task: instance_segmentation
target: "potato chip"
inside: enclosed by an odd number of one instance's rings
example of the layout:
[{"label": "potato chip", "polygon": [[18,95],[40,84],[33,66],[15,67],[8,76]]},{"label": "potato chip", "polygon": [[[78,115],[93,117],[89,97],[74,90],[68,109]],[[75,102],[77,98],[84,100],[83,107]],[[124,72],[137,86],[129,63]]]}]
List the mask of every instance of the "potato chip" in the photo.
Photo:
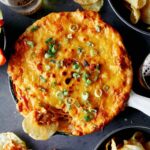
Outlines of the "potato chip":
[{"label": "potato chip", "polygon": [[147,2],[145,6],[145,8],[144,6],[141,10],[141,20],[145,23],[150,25],[150,0],[147,0]]},{"label": "potato chip", "polygon": [[143,8],[146,4],[147,0],[124,0],[127,2],[130,4],[131,4],[131,6],[137,9],[139,9]]},{"label": "potato chip", "polygon": [[80,4],[81,5],[88,5],[96,3],[98,0],[74,0],[75,2]]},{"label": "potato chip", "polygon": [[102,8],[104,1],[105,0],[98,0],[97,2],[91,5],[81,5],[83,9],[87,10],[91,10],[96,12],[100,11],[101,7]]},{"label": "potato chip", "polygon": [[14,148],[16,147],[14,147],[16,144],[17,147],[21,147],[21,150],[27,150],[27,148],[25,142],[23,141],[17,136],[12,132],[7,132],[5,133],[0,133],[0,150],[7,149],[9,146],[9,149]]},{"label": "potato chip", "polygon": [[34,111],[33,111],[29,113],[25,118],[22,123],[23,130],[33,138],[33,139],[38,140],[46,140],[52,136],[57,130],[58,126],[58,123],[56,122],[54,122],[49,125],[39,125],[35,120],[34,115]]},{"label": "potato chip", "polygon": [[139,9],[137,9],[131,6],[132,11],[131,9],[130,19],[133,24],[136,24],[140,19],[141,14]]}]

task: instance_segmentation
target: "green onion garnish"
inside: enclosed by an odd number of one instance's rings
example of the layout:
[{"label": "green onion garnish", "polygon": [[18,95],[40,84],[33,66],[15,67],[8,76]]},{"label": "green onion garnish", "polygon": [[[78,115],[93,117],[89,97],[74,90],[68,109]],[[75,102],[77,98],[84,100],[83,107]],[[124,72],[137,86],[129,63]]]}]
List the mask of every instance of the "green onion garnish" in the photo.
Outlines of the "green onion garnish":
[{"label": "green onion garnish", "polygon": [[46,92],[46,89],[42,87],[39,87],[39,90],[42,92]]},{"label": "green onion garnish", "polygon": [[81,54],[83,50],[81,47],[78,47],[77,51],[79,55],[80,54]]},{"label": "green onion garnish", "polygon": [[96,51],[93,49],[91,49],[90,52],[90,54],[92,57],[96,55]]},{"label": "green onion garnish", "polygon": [[41,75],[40,74],[40,79],[42,82],[46,82],[47,80]]},{"label": "green onion garnish", "polygon": [[93,112],[88,111],[90,110],[85,110],[84,120],[88,122],[92,120],[94,116],[93,117]]},{"label": "green onion garnish", "polygon": [[55,57],[55,55],[57,51],[57,49],[55,49],[55,44],[50,44],[49,47],[48,51],[46,52],[44,57],[47,58]]},{"label": "green onion garnish", "polygon": [[79,69],[80,65],[78,63],[74,63],[73,65],[73,69]]},{"label": "green onion garnish", "polygon": [[68,96],[68,92],[65,88],[62,92],[64,96]]},{"label": "green onion garnish", "polygon": [[51,43],[53,40],[53,38],[49,38],[44,42],[47,44]]},{"label": "green onion garnish", "polygon": [[31,41],[27,40],[26,43],[26,44],[32,48],[34,47],[34,43]]},{"label": "green onion garnish", "polygon": [[49,53],[45,53],[44,58],[46,59],[51,58],[51,55]]},{"label": "green onion garnish", "polygon": [[82,78],[85,82],[89,77],[89,73],[88,75],[85,71],[82,75]]},{"label": "green onion garnish", "polygon": [[58,91],[56,94],[57,97],[62,100],[64,97],[63,93],[61,92],[63,91]]},{"label": "green onion garnish", "polygon": [[89,85],[93,82],[89,79],[87,79],[86,82],[87,85]]},{"label": "green onion garnish", "polygon": [[73,72],[73,77],[77,79],[78,78],[80,78],[80,74],[75,72],[74,74]]},{"label": "green onion garnish", "polygon": [[51,67],[48,65],[45,66],[46,71],[49,71]]},{"label": "green onion garnish", "polygon": [[95,45],[91,42],[87,42],[87,46],[93,47]]},{"label": "green onion garnish", "polygon": [[37,26],[33,26],[31,29],[31,32],[33,32],[39,29],[41,27]]},{"label": "green onion garnish", "polygon": [[101,28],[98,24],[95,28],[97,32],[100,32]]},{"label": "green onion garnish", "polygon": [[54,64],[56,63],[56,60],[52,59],[49,61]]},{"label": "green onion garnish", "polygon": [[87,92],[83,92],[82,95],[82,99],[86,101],[86,99],[87,101],[89,97],[89,93]]}]

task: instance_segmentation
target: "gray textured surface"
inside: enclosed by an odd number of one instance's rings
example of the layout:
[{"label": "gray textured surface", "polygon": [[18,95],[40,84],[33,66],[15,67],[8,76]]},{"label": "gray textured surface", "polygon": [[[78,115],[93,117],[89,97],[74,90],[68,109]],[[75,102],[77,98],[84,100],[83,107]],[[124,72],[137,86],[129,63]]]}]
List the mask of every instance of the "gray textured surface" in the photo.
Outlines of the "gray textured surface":
[{"label": "gray textured surface", "polygon": [[[27,145],[34,150],[50,150],[54,148],[62,150],[92,150],[96,145],[101,138],[111,131],[115,129],[123,126],[132,125],[142,125],[150,127],[150,118],[138,111],[134,109],[128,108],[123,112],[118,115],[110,124],[105,127],[103,131],[100,131],[87,136],[79,137],[72,137],[60,135],[57,135],[46,141],[36,141],[32,139],[27,135],[23,131],[21,126],[22,118],[16,110],[15,104],[11,96],[9,89],[8,81],[8,77],[6,72],[7,68],[7,64],[0,68],[0,132],[11,131],[16,133],[27,142]],[[102,18],[116,28],[121,34],[123,38],[129,54],[133,62],[134,74],[134,78],[133,89],[138,93],[144,95],[150,96],[150,92],[145,90],[141,88],[138,82],[137,77],[138,68],[142,62],[144,58],[150,51],[150,37],[145,36],[137,33],[129,28],[120,21],[112,11],[106,0],[105,5],[101,12]],[[26,28],[29,25],[35,20],[29,17],[22,16],[13,12],[6,7],[0,3],[0,8],[4,11],[5,26],[7,38],[7,46],[6,53],[8,60],[12,51],[14,42],[17,38]],[[75,10],[79,5],[73,5],[73,7],[61,7],[60,10]],[[40,16],[38,15],[33,17]],[[44,12],[45,14],[48,12]]]}]

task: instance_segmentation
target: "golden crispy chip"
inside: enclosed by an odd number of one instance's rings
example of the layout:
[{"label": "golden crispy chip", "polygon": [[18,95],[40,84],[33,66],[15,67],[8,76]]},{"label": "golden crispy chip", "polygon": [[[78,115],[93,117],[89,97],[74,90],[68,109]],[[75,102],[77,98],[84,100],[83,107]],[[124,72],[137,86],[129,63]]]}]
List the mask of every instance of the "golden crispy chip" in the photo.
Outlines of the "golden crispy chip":
[{"label": "golden crispy chip", "polygon": [[99,0],[95,3],[90,5],[81,5],[83,9],[87,10],[91,10],[96,12],[100,11],[101,7],[102,8],[104,1],[105,0]]},{"label": "golden crispy chip", "polygon": [[22,123],[23,129],[26,133],[30,135],[33,139],[38,140],[46,140],[52,136],[57,130],[58,126],[58,123],[57,122],[53,123],[52,123],[49,125],[39,125],[35,120],[34,115],[34,111],[33,111],[29,113],[25,118]]},{"label": "golden crispy chip", "polygon": [[147,2],[145,6],[145,8],[144,6],[141,10],[141,20],[145,23],[150,25],[150,0],[147,0]]},{"label": "golden crispy chip", "polygon": [[137,9],[131,6],[132,11],[131,9],[130,19],[133,24],[136,24],[140,19],[141,13],[140,15],[140,10]]},{"label": "golden crispy chip", "polygon": [[7,132],[5,133],[1,133],[0,136],[0,150],[16,149],[24,150],[28,150],[27,149],[25,142],[23,141],[17,136],[13,133],[11,132]]},{"label": "golden crispy chip", "polygon": [[139,9],[143,8],[146,4],[147,0],[124,0],[127,2],[130,4],[131,4],[131,6],[137,9]]},{"label": "golden crispy chip", "polygon": [[75,2],[80,4],[81,5],[89,5],[97,2],[99,0],[74,0]]}]

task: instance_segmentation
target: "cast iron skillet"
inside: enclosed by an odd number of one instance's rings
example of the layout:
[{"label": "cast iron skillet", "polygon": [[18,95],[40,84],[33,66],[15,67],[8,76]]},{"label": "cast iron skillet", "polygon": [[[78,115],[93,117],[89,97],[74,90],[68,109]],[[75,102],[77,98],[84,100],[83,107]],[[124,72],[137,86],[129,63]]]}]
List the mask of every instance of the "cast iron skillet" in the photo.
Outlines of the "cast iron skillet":
[{"label": "cast iron skillet", "polygon": [[137,131],[141,131],[143,133],[146,140],[150,140],[150,129],[149,127],[137,126],[126,126],[128,127],[123,127],[115,130],[108,134],[101,140],[100,141],[97,145],[94,150],[105,150],[105,146],[111,139],[112,138],[114,137],[118,139],[116,140],[122,141],[126,139],[127,139],[131,138],[133,134]]},{"label": "cast iron skillet", "polygon": [[149,26],[140,21],[135,25],[132,24],[130,20],[130,13],[125,7],[123,4],[123,0],[117,0],[117,3],[116,0],[108,0],[109,3],[111,7],[120,20],[122,21],[128,26],[138,32],[146,35],[150,36],[150,30],[148,31],[147,27]]}]

